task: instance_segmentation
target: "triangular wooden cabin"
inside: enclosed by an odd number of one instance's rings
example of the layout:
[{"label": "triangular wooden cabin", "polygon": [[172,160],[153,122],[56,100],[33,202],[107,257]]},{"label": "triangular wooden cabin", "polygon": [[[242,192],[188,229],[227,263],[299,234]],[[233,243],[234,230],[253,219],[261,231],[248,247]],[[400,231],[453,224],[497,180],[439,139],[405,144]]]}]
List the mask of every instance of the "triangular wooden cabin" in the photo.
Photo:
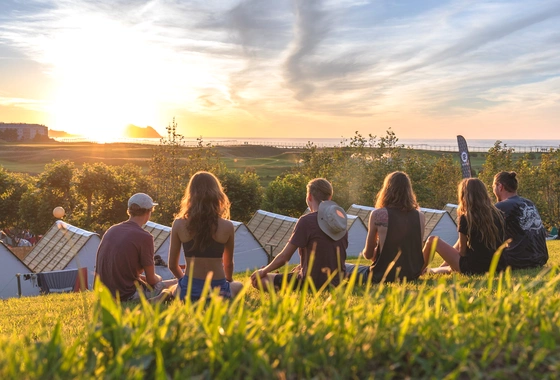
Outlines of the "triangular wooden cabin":
[{"label": "triangular wooden cabin", "polygon": [[98,234],[78,228],[62,221],[58,220],[53,225],[23,260],[26,266],[36,273],[81,268],[87,268],[88,276],[88,287],[92,290],[95,276],[96,253],[101,240]]}]

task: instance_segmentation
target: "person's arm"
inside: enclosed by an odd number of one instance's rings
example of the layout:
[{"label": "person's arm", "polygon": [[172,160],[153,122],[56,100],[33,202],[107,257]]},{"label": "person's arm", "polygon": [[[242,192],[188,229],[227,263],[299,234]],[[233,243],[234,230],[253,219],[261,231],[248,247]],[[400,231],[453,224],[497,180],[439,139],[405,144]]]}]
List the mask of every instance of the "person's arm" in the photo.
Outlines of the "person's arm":
[{"label": "person's arm", "polygon": [[155,273],[155,267],[153,264],[152,266],[148,266],[144,267],[144,270],[146,281],[150,286],[153,286],[162,280],[161,276]]},{"label": "person's arm", "polygon": [[225,243],[223,255],[222,257],[224,270],[226,281],[231,282],[233,281],[233,276],[234,262],[233,258],[234,250],[234,245],[235,233],[233,225],[231,222],[228,222],[229,226],[227,227],[230,229],[229,233],[229,237],[226,243]]},{"label": "person's arm", "polygon": [[459,233],[459,238],[456,244],[456,248],[461,256],[465,256],[467,251],[467,236],[464,234],[460,232]]},{"label": "person's arm", "polygon": [[268,265],[263,268],[256,271],[251,275],[251,280],[256,280],[257,276],[261,278],[266,276],[269,273],[287,264],[297,249],[297,246],[289,242],[288,242],[284,248]]},{"label": "person's arm", "polygon": [[364,258],[368,259],[373,261],[376,251],[378,244],[378,225],[388,225],[388,215],[386,209],[379,209],[371,212],[368,224],[368,232],[364,249],[361,253]]},{"label": "person's arm", "polygon": [[173,223],[171,233],[170,240],[170,244],[168,256],[168,267],[173,274],[177,279],[181,279],[184,275],[183,271],[179,264],[181,244],[181,241],[178,235],[178,223],[176,219]]}]

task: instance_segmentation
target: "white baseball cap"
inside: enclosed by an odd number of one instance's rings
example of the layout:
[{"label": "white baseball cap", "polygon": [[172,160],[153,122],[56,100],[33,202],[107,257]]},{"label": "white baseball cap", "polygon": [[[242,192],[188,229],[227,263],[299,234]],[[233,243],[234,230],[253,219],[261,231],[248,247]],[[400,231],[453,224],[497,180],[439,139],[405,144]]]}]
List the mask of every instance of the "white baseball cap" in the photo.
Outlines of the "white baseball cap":
[{"label": "white baseball cap", "polygon": [[128,206],[129,210],[130,208],[133,204],[135,204],[141,208],[146,209],[150,209],[157,205],[158,205],[158,203],[154,203],[152,198],[148,195],[144,193],[137,193],[135,194],[129,198],[128,202]]}]

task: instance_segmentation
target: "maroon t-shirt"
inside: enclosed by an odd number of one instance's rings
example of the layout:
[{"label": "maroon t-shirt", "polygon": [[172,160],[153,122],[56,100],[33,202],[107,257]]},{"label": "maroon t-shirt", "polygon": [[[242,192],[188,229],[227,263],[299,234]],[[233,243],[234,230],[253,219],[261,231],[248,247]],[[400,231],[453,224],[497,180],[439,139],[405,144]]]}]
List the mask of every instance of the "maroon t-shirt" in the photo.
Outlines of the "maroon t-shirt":
[{"label": "maroon t-shirt", "polygon": [[136,286],[135,282],[139,281],[139,275],[145,267],[154,265],[154,243],[152,235],[140,227],[137,223],[131,221],[127,221],[110,227],[104,235],[98,248],[96,260],[96,274],[98,279],[112,292],[113,296],[120,296],[121,301],[125,301],[131,298],[136,291]]},{"label": "maroon t-shirt", "polygon": [[[323,285],[328,278],[329,274],[339,269],[339,273],[344,274],[345,270],[346,250],[348,246],[348,232],[338,242],[332,239],[320,229],[317,218],[317,211],[300,217],[290,238],[290,243],[298,247],[301,261],[301,267],[300,276],[305,277],[308,272],[317,288]],[[313,267],[309,268],[310,257],[312,252],[315,252]],[[335,276],[331,283],[334,285],[339,285],[339,276]]]}]

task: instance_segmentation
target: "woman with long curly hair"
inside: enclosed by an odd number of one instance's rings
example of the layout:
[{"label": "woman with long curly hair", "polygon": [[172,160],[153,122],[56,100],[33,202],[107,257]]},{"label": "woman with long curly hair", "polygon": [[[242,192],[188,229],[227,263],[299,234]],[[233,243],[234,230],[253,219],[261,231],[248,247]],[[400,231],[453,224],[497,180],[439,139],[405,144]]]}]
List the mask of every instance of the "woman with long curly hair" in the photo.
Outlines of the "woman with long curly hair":
[{"label": "woman with long curly hair", "polygon": [[[234,242],[234,226],[229,219],[230,209],[230,202],[219,181],[214,175],[208,172],[200,171],[193,175],[188,184],[181,202],[181,208],[172,225],[168,267],[179,281],[178,284],[180,300],[184,300],[187,294],[189,283],[192,283],[190,297],[193,302],[199,299],[207,276],[211,276],[211,287],[220,289],[219,294],[225,298],[234,298],[243,285],[238,282],[234,282],[232,277],[234,264],[233,260]],[[179,256],[182,245],[185,254],[186,268],[184,274],[179,264]]]},{"label": "woman with long curly hair", "polygon": [[[453,271],[469,274],[482,274],[488,271],[494,254],[506,239],[505,234],[505,225],[503,215],[493,204],[483,182],[476,178],[467,178],[460,182],[458,188],[458,205],[457,214],[459,218],[459,238],[456,244],[452,246],[438,238],[435,250],[445,261]],[[426,262],[428,262],[436,236],[430,236],[427,240],[423,250]],[[501,256],[496,270],[504,270],[506,266],[504,258]]]},{"label": "woman with long curly hair", "polygon": [[[404,279],[413,280],[420,276],[425,265],[422,249],[422,242],[424,230],[425,218],[423,213],[419,211],[419,206],[408,175],[400,170],[387,175],[384,180],[383,186],[377,195],[375,209],[370,214],[368,232],[364,249],[362,255],[373,262],[370,266],[359,266],[357,270],[361,283],[367,279],[375,283],[383,281],[392,281]],[[347,277],[356,269],[354,264],[346,264]]]}]

